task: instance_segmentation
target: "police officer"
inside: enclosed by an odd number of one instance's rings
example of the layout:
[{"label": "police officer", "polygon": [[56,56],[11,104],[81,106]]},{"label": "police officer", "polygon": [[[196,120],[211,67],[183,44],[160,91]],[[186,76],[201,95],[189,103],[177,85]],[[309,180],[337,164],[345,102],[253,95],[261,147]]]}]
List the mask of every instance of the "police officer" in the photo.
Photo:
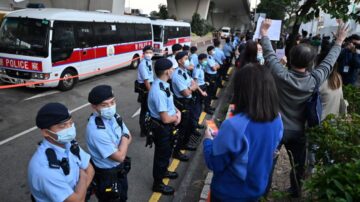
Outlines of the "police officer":
[{"label": "police officer", "polygon": [[168,59],[172,62],[174,70],[175,69],[178,67],[178,64],[175,58],[175,57],[177,53],[182,51],[182,46],[179,44],[174,44],[172,47],[172,54],[173,52],[172,56],[168,57]]},{"label": "police officer", "polygon": [[90,155],[85,152],[80,148],[75,140],[76,134],[76,129],[68,109],[63,105],[59,103],[49,103],[42,107],[38,112],[36,119],[36,124],[44,138],[31,159],[28,168],[28,180],[32,197],[32,201],[53,201],[57,202],[64,201],[84,201],[88,187],[91,182],[94,175],[94,170],[90,162]]},{"label": "police officer", "polygon": [[193,135],[197,136],[201,136],[196,129],[196,120],[193,119],[192,114],[193,105],[195,104],[193,98],[193,93],[198,90],[198,86],[194,80],[188,75],[186,68],[186,61],[188,61],[188,57],[186,52],[180,52],[176,55],[176,59],[179,65],[179,66],[175,71],[172,77],[172,86],[175,97],[175,104],[182,113],[182,120],[179,126],[179,140],[177,145],[174,151],[173,157],[178,159],[182,161],[188,161],[188,157],[180,152],[180,149],[184,149],[192,151],[196,150],[196,147],[189,144],[190,136]]},{"label": "police officer", "polygon": [[87,125],[86,136],[87,145],[95,168],[96,195],[100,202],[121,201],[126,201],[128,188],[127,175],[130,169],[130,160],[127,156],[128,147],[132,141],[132,137],[128,129],[119,114],[116,113],[116,101],[111,86],[105,85],[99,85],[92,89],[89,94],[88,99],[94,111],[90,117]]},{"label": "police officer", "polygon": [[207,65],[205,69],[205,79],[209,84],[208,88],[209,88],[207,92],[211,99],[217,99],[216,95],[217,87],[217,71],[220,67],[220,65],[215,62],[214,55],[215,55],[214,46],[209,46],[207,49],[208,56]]},{"label": "police officer", "polygon": [[174,188],[163,183],[163,178],[167,178],[174,179],[178,177],[178,173],[168,171],[167,169],[173,150],[173,145],[176,137],[173,136],[173,128],[181,122],[181,112],[175,107],[173,97],[169,87],[169,83],[167,83],[174,71],[172,62],[168,59],[162,58],[155,63],[155,71],[157,78],[151,88],[149,94],[148,103],[149,111],[152,121],[152,128],[154,135],[153,139],[155,146],[153,169],[153,175],[154,181],[152,189],[155,192],[160,192],[166,195],[170,195],[174,193]]},{"label": "police officer", "polygon": [[224,62],[226,59],[226,58],[223,51],[220,48],[220,41],[216,39],[214,41],[215,50],[214,48],[215,53],[213,57],[214,57],[215,61],[220,65],[220,67],[218,71],[217,80],[218,87],[222,88],[223,87],[222,82],[223,79],[225,79],[226,75],[227,72],[225,71]]},{"label": "police officer", "polygon": [[194,66],[195,67],[197,67],[198,63],[199,65],[197,51],[198,50],[196,46],[193,46],[190,48],[190,52],[191,56],[190,54],[189,58],[191,62]]},{"label": "police officer", "polygon": [[205,73],[204,71],[207,65],[207,55],[205,54],[199,54],[198,59],[199,63],[194,70],[192,75],[194,80],[195,80],[199,87],[196,98],[194,115],[197,121],[199,120],[199,117],[202,111],[202,106],[204,102],[205,108],[205,112],[211,115],[212,115],[215,109],[210,106],[211,100],[208,95],[207,92],[207,87],[205,81]]},{"label": "police officer", "polygon": [[134,84],[137,86],[139,94],[139,100],[141,104],[141,108],[139,122],[141,130],[141,137],[145,137],[147,133],[145,125],[145,116],[148,110],[147,103],[148,92],[149,92],[152,83],[154,79],[154,77],[152,65],[153,50],[152,46],[148,45],[149,46],[145,46],[143,50],[144,58],[141,62],[138,67],[138,71],[137,84]]},{"label": "police officer", "polygon": [[[230,38],[226,38],[226,42],[223,48],[223,51],[226,58],[226,61],[224,65],[225,65],[225,70],[224,70],[227,75],[228,70],[232,63],[232,58],[234,54],[234,50],[233,47],[230,42]],[[225,80],[228,80],[227,76],[226,78],[225,76]]]}]

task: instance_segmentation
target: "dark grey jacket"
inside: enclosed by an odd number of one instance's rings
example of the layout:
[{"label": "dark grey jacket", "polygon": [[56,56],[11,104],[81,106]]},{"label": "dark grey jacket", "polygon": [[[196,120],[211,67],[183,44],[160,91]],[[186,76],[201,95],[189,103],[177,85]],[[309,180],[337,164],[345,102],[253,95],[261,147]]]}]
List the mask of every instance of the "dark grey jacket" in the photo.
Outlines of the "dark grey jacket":
[{"label": "dark grey jacket", "polygon": [[269,67],[275,78],[277,85],[280,103],[280,109],[284,125],[285,133],[297,132],[303,133],[305,128],[305,104],[312,94],[315,88],[316,80],[313,74],[320,80],[320,85],[327,80],[340,53],[341,49],[340,45],[334,45],[326,57],[316,69],[312,71],[312,74],[310,72],[302,73],[285,69],[276,55],[273,49],[270,41],[268,37],[262,37],[261,44],[263,48],[263,52],[266,62],[266,66]]}]

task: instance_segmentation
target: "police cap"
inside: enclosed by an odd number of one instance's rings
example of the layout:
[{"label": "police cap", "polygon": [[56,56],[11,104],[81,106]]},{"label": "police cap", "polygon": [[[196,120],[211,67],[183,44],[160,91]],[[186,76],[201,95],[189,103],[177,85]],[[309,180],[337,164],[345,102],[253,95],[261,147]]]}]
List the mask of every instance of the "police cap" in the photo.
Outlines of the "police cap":
[{"label": "police cap", "polygon": [[152,46],[151,45],[147,45],[143,48],[143,52],[145,52],[149,50],[153,50]]},{"label": "police cap", "polygon": [[49,103],[45,105],[38,111],[36,118],[36,126],[41,129],[47,129],[54,125],[65,122],[71,118],[71,116],[68,109],[62,104],[58,103]]},{"label": "police cap", "polygon": [[108,85],[100,85],[95,87],[90,91],[90,92],[88,96],[88,100],[91,104],[96,105],[97,105],[103,102],[104,101],[114,97],[113,90],[112,92],[112,87]]},{"label": "police cap", "polygon": [[175,57],[176,61],[180,60],[181,59],[186,56],[188,56],[188,52],[184,51],[177,53]]},{"label": "police cap", "polygon": [[154,69],[158,72],[158,71],[162,71],[172,68],[173,64],[172,63],[169,59],[165,58],[161,58],[156,61]]},{"label": "police cap", "polygon": [[199,55],[198,58],[199,61],[207,58],[207,54],[202,53],[202,54]]},{"label": "police cap", "polygon": [[172,47],[172,51],[174,52],[182,50],[182,46],[179,44],[174,44]]}]

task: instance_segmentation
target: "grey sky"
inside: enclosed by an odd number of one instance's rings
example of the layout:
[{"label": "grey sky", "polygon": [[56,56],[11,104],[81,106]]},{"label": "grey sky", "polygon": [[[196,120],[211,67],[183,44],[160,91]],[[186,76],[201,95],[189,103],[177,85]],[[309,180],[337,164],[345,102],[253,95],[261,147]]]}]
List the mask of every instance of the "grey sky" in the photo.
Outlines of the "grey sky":
[{"label": "grey sky", "polygon": [[[167,0],[125,0],[125,7],[128,7],[136,9],[140,9],[142,10],[144,14],[148,14],[152,11],[154,10],[158,11],[158,5],[161,4],[167,4]],[[255,4],[255,2],[259,3],[261,1],[259,0],[250,0],[252,6],[251,7],[253,8]]]}]

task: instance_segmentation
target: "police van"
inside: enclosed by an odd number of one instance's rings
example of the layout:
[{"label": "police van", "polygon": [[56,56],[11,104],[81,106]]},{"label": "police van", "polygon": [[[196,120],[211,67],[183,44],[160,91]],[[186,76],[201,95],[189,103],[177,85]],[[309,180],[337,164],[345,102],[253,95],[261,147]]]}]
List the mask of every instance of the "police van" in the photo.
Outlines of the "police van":
[{"label": "police van", "polygon": [[230,34],[231,28],[229,27],[222,27],[220,33],[222,39],[224,39],[230,37],[230,36],[231,32]]},{"label": "police van", "polygon": [[189,23],[185,22],[175,21],[171,19],[165,20],[151,20],[153,30],[154,44],[154,56],[167,56],[168,54],[172,54],[172,48],[171,50],[172,45],[178,43],[182,45],[186,45],[191,46],[191,27]]},{"label": "police van", "polygon": [[[43,8],[45,9],[25,9],[9,13],[3,20],[0,30],[0,79],[5,82],[15,84],[19,84],[31,82],[35,84],[30,87],[57,87],[62,90],[69,90],[80,80],[120,68],[129,66],[136,68],[142,54],[142,49],[147,45],[153,45],[153,41],[151,21],[149,18],[130,16],[125,16],[115,15],[108,13],[81,11],[67,9],[63,9]],[[78,78],[74,78],[77,74]]]}]

